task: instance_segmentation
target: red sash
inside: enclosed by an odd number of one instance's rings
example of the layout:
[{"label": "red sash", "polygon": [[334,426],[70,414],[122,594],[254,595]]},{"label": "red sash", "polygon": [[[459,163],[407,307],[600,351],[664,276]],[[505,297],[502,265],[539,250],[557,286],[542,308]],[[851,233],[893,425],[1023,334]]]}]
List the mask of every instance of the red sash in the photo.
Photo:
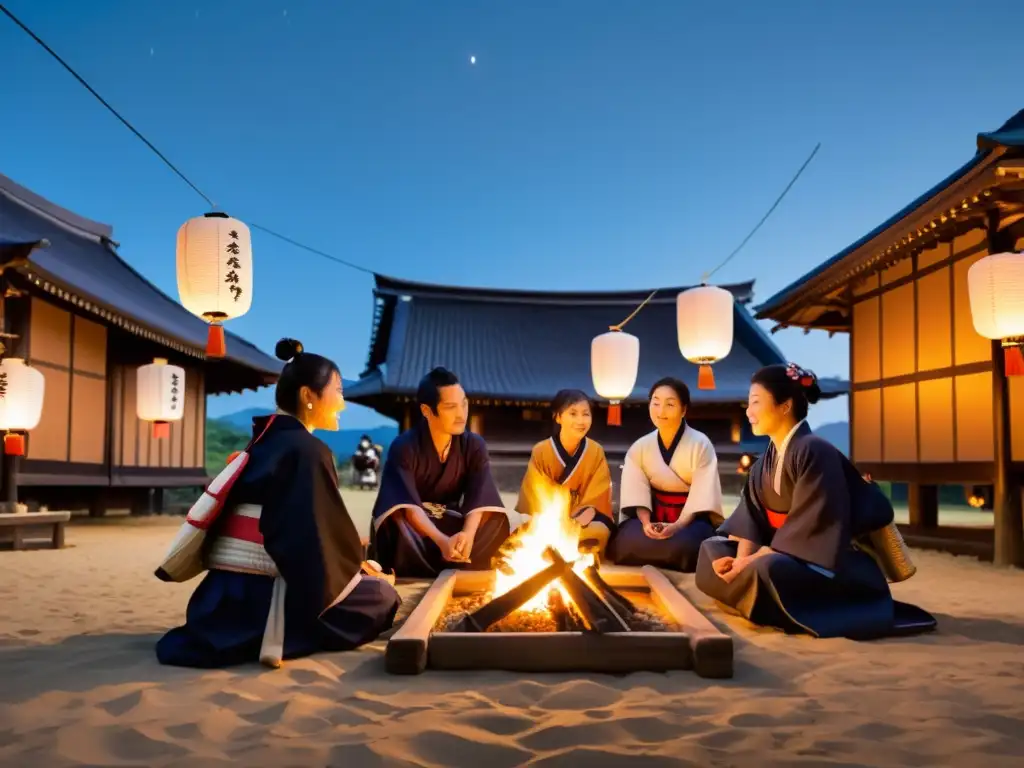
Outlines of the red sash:
[{"label": "red sash", "polygon": [[226,518],[220,535],[256,544],[263,545],[264,539],[260,529],[260,519],[242,515],[233,512]]},{"label": "red sash", "polygon": [[660,491],[652,487],[652,495],[654,507],[650,521],[668,524],[675,523],[680,517],[684,506],[688,498],[688,492],[678,493]]},{"label": "red sash", "polygon": [[765,508],[766,515],[769,523],[773,529],[777,530],[782,527],[788,517],[788,513],[779,513],[769,509]]}]

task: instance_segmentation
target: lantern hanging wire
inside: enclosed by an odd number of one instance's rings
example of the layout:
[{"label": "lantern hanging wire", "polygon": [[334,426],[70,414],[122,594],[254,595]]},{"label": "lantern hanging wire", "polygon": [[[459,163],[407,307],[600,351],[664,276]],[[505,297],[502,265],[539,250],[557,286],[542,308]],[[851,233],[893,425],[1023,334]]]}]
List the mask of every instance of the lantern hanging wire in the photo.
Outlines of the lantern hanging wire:
[{"label": "lantern hanging wire", "polygon": [[[771,206],[758,222],[734,250],[715,267],[702,275],[701,285],[706,285],[712,276],[729,262],[741,251],[777,208],[809,165],[822,146],[819,141],[804,162]],[[655,296],[661,289],[655,289],[622,321],[616,325],[609,326],[609,330],[619,331],[639,313]]]}]

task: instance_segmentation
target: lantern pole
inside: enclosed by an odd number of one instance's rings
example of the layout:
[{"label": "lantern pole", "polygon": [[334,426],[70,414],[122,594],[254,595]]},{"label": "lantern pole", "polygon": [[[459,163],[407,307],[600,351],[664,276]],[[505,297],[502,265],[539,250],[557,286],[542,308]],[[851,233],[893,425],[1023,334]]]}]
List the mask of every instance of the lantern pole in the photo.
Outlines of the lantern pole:
[{"label": "lantern pole", "polygon": [[[16,265],[16,262],[10,262],[0,267],[0,312],[2,312],[2,342],[0,342],[0,358],[11,353],[15,356],[21,356],[23,342],[17,327],[20,318],[16,317],[20,302],[10,300],[22,297],[22,292],[12,286],[6,273],[8,269]],[[17,512],[18,500],[18,474],[19,456],[4,452],[3,461],[3,501],[0,508],[9,513]]]},{"label": "lantern pole", "polygon": [[[1012,455],[1009,383],[1005,373],[1005,355],[999,339],[991,341],[994,447],[993,502],[994,564],[1005,566],[1024,566],[1024,520],[1022,516],[1022,487],[1012,471]],[[987,249],[989,254],[1014,250],[1008,231],[999,231],[1000,217],[998,210],[989,210],[987,216]]]}]

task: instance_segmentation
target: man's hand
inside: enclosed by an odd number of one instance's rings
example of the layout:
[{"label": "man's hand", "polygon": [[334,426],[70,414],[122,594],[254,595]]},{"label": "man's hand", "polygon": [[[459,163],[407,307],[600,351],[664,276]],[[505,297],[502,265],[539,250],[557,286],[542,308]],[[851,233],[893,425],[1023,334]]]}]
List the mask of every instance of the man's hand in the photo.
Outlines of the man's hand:
[{"label": "man's hand", "polygon": [[474,540],[473,536],[463,530],[450,537],[448,541],[448,549],[444,559],[454,562],[469,562]]},{"label": "man's hand", "polygon": [[594,507],[586,507],[576,513],[572,518],[582,527],[586,527],[596,518],[596,511]]}]

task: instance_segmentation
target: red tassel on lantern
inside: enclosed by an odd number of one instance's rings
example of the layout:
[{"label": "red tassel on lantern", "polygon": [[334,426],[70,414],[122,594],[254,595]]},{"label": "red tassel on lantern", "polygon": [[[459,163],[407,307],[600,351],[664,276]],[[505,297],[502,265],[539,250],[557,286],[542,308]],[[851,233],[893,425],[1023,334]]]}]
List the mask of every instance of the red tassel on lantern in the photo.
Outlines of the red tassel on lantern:
[{"label": "red tassel on lantern", "polygon": [[7,433],[4,437],[4,454],[14,456],[25,456],[25,440],[23,435],[18,433]]},{"label": "red tassel on lantern", "polygon": [[156,421],[158,422],[153,422],[152,429],[152,437],[155,439],[168,439],[170,436],[170,422]]},{"label": "red tassel on lantern", "polygon": [[698,372],[698,389],[705,390],[715,390],[715,381],[713,371],[710,365],[700,365]]},{"label": "red tassel on lantern", "polygon": [[211,323],[209,327],[206,355],[211,358],[222,358],[226,356],[226,345],[225,332],[223,326],[218,323]]},{"label": "red tassel on lantern", "polygon": [[608,410],[607,424],[610,426],[621,426],[621,405],[617,403],[613,404],[610,404]]},{"label": "red tassel on lantern", "polygon": [[1020,344],[1013,346],[1008,346],[1004,347],[1004,363],[1006,376],[1024,376],[1024,353]]}]

